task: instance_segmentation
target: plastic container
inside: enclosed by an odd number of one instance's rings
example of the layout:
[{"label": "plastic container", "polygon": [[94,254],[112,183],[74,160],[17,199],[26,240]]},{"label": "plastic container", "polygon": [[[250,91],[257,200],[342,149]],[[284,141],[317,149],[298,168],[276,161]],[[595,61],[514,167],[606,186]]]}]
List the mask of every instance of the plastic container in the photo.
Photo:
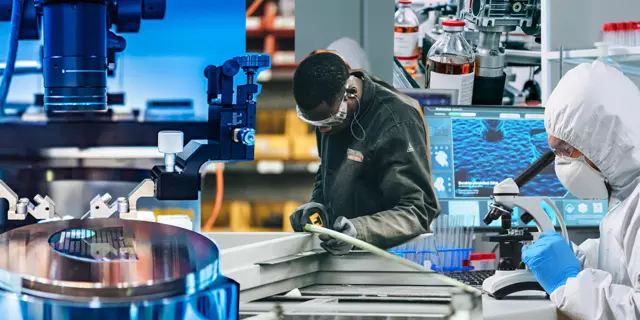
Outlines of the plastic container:
[{"label": "plastic container", "polygon": [[398,2],[398,9],[395,14],[394,21],[394,55],[396,58],[410,75],[415,75],[418,71],[418,67],[419,47],[418,43],[419,39],[419,26],[420,24],[417,16],[411,8],[412,1],[402,0]]},{"label": "plastic container", "polygon": [[469,258],[470,264],[473,270],[496,270],[496,263],[497,255],[494,253],[471,253]]},{"label": "plastic container", "polygon": [[469,271],[474,269],[467,264],[465,266],[465,261],[468,261],[473,248],[436,248],[436,242],[433,234],[423,234],[399,246],[389,249],[388,251],[437,272],[450,272]]},{"label": "plastic container", "polygon": [[475,55],[473,49],[463,36],[465,22],[458,20],[445,20],[442,23],[444,33],[431,48],[428,53],[426,79],[425,88],[438,89],[453,89],[458,90],[458,99],[457,104],[462,105],[470,105],[472,102],[474,79]]}]

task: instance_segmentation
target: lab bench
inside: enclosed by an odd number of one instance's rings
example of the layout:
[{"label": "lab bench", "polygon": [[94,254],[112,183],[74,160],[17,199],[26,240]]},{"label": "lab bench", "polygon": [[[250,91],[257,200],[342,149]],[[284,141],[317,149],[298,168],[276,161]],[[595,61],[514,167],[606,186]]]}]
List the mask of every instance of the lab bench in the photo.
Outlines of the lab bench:
[{"label": "lab bench", "polygon": [[407,267],[365,252],[356,251],[344,256],[331,256],[319,247],[319,241],[316,236],[304,233],[204,233],[219,245],[222,274],[240,283],[240,317],[246,319],[280,319],[284,318],[309,319],[320,316],[377,319],[514,319],[560,319],[553,303],[543,295],[518,295],[499,301],[484,295],[478,290],[437,273],[416,271]]}]

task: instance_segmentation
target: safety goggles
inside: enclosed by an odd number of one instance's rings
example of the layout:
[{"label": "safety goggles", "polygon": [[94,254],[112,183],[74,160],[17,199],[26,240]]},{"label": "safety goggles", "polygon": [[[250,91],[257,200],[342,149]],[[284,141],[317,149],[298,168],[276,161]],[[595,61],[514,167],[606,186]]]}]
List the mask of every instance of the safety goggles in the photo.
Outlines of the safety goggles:
[{"label": "safety goggles", "polygon": [[329,117],[325,119],[321,120],[312,120],[308,118],[300,108],[296,106],[297,115],[299,119],[311,125],[318,127],[331,127],[336,126],[342,124],[347,117],[347,108],[346,91],[340,103],[340,105],[337,112]]},{"label": "safety goggles", "polygon": [[554,148],[552,147],[550,148],[554,153],[557,157],[566,158],[571,158],[572,153],[574,152],[575,148],[574,148],[566,143],[561,143]]}]

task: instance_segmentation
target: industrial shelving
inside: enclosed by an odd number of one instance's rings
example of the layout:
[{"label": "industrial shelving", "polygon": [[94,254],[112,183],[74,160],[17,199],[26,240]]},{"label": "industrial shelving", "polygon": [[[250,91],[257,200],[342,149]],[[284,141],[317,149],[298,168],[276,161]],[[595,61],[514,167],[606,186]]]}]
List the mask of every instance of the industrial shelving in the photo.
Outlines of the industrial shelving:
[{"label": "industrial shelving", "polygon": [[247,32],[247,51],[268,53],[272,58],[272,69],[260,74],[258,80],[262,82],[275,81],[290,81],[295,67],[295,57],[293,45],[295,37],[295,18],[292,16],[278,16],[278,3],[274,1],[267,1],[255,0],[247,2],[248,10],[253,11],[248,13],[246,26]]},{"label": "industrial shelving", "polygon": [[[294,48],[295,36],[295,19],[291,12],[284,16],[279,8],[282,2],[271,0],[247,0],[247,18],[246,23],[247,37],[246,48],[247,52],[266,53],[272,57],[272,68],[259,74],[258,81],[261,85],[261,91],[257,103],[257,111],[255,161],[250,162],[226,163],[221,166],[210,165],[204,171],[201,212],[203,225],[214,210],[216,187],[216,170],[222,167],[224,179],[224,204],[213,227],[217,231],[290,231],[288,216],[298,205],[309,200],[313,186],[313,182],[319,165],[315,140],[308,126],[298,119],[294,112],[295,102],[292,93],[292,80],[296,65]],[[265,212],[265,207],[271,208]]]}]

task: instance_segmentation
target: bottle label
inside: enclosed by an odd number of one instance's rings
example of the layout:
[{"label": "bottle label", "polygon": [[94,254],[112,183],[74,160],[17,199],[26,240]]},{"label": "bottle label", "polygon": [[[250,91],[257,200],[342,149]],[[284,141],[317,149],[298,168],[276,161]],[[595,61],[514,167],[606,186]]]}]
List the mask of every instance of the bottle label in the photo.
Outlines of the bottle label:
[{"label": "bottle label", "polygon": [[404,33],[400,32],[394,32],[394,56],[399,60],[406,59],[408,60],[413,59],[417,59],[417,49],[419,33],[417,32]]},{"label": "bottle label", "polygon": [[430,72],[429,88],[434,89],[453,89],[458,90],[458,99],[457,104],[462,105],[471,105],[473,92],[474,78],[474,73],[451,75],[453,74],[445,74],[433,72]]}]

